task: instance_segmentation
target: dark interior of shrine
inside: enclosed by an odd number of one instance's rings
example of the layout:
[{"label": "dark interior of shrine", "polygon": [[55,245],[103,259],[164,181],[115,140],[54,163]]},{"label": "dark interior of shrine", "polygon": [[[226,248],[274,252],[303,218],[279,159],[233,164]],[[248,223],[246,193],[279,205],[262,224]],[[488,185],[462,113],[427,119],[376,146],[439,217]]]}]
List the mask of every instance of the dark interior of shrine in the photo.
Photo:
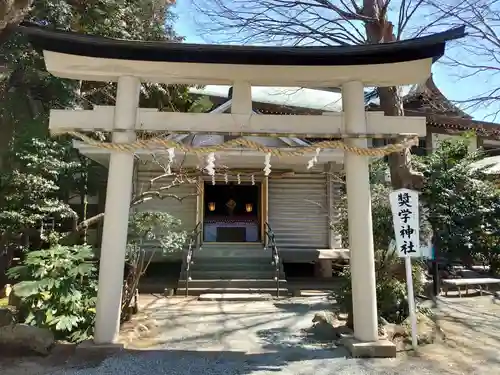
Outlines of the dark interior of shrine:
[{"label": "dark interior of shrine", "polygon": [[210,183],[205,183],[205,190],[204,198],[205,210],[205,218],[226,217],[245,218],[249,219],[254,217],[256,221],[259,216],[259,185],[249,185],[231,183],[227,184],[220,184],[213,185]]}]

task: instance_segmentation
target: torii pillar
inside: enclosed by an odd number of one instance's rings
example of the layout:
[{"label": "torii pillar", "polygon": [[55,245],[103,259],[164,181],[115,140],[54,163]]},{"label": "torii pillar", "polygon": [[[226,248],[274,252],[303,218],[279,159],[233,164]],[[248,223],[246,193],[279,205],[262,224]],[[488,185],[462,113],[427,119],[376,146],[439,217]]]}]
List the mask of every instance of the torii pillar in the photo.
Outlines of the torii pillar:
[{"label": "torii pillar", "polygon": [[[124,268],[129,216],[133,179],[134,155],[129,152],[112,151],[110,155],[103,230],[99,270],[99,285],[96,310],[96,320],[94,338],[95,344],[106,344],[115,343],[119,334],[123,284],[124,280]],[[121,76],[118,80],[116,102],[114,113],[114,129],[112,137],[113,142],[122,143],[132,142],[136,139],[135,130],[140,90],[140,81],[137,77]]]},{"label": "torii pillar", "polygon": [[[369,172],[369,157],[349,152],[345,152],[344,161],[346,181],[348,212],[348,228],[350,255],[350,261],[354,331],[355,338],[363,342],[376,342],[378,338],[378,330],[374,250]],[[362,83],[354,81],[342,84],[342,102],[346,133],[367,133],[367,125],[365,116],[364,87]],[[346,141],[351,146],[367,148],[367,139],[351,139]]]}]

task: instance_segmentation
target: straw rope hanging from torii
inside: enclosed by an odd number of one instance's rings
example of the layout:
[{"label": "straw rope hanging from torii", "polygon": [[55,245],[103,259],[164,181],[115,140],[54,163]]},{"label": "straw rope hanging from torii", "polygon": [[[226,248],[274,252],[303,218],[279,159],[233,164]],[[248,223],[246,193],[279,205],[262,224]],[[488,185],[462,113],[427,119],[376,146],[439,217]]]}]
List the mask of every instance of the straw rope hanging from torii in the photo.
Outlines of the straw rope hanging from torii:
[{"label": "straw rope hanging from torii", "polygon": [[[139,150],[146,150],[157,151],[161,148],[169,149],[174,148],[179,151],[197,154],[206,154],[226,150],[231,147],[240,146],[253,150],[258,151],[275,156],[301,156],[308,153],[316,153],[318,149],[339,149],[359,155],[375,157],[382,157],[394,153],[402,151],[413,146],[418,145],[419,137],[415,134],[399,134],[403,139],[400,143],[390,144],[376,148],[366,148],[347,145],[344,141],[338,140],[330,140],[320,141],[310,145],[301,147],[294,147],[293,150],[286,150],[278,148],[267,147],[259,143],[242,137],[235,139],[229,140],[221,144],[213,146],[195,147],[183,144],[172,140],[157,138],[145,140],[137,140],[133,142],[123,143],[106,142],[95,140],[82,133],[73,131],[68,131],[64,133],[80,139],[87,145],[108,150],[134,153]],[[352,138],[361,138],[359,134]]]}]

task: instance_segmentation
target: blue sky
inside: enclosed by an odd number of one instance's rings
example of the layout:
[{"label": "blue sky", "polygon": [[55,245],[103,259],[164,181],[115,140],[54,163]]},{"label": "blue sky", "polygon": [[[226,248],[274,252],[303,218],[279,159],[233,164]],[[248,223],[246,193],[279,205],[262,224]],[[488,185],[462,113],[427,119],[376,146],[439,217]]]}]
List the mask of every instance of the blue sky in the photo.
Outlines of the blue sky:
[{"label": "blue sky", "polygon": [[[489,76],[484,77],[480,76],[464,79],[457,76],[456,70],[438,62],[433,67],[434,80],[439,89],[450,99],[459,101],[468,99],[474,95],[478,95],[486,91],[492,83]],[[207,37],[195,22],[194,17],[195,12],[189,0],[179,0],[173,9],[177,17],[175,25],[175,29],[178,34],[185,37],[187,43],[207,43]],[[476,109],[472,111],[470,110],[466,111],[478,120],[494,121],[489,115],[491,111],[483,109]],[[466,53],[456,47],[452,50],[447,52],[453,55],[455,59],[459,58],[461,54]],[[218,40],[208,39],[212,43]],[[498,118],[495,121],[500,122]]]}]

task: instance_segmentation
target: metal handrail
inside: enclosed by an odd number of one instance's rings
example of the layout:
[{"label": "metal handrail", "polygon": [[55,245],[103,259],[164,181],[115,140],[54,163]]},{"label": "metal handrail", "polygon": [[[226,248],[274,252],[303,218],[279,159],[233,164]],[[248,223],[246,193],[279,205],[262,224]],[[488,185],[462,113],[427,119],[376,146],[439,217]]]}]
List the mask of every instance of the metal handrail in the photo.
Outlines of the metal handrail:
[{"label": "metal handrail", "polygon": [[265,222],[265,234],[268,240],[266,245],[271,249],[271,253],[272,263],[275,267],[275,271],[276,291],[277,297],[279,297],[280,289],[280,261],[279,252],[278,248],[276,244],[275,235],[270,226],[269,223]]},{"label": "metal handrail", "polygon": [[186,278],[186,290],[185,292],[186,298],[189,294],[189,282],[191,278],[191,267],[194,263],[194,257],[196,249],[201,249],[201,235],[202,233],[201,222],[198,222],[194,229],[188,236],[187,241],[189,241],[188,250],[186,256],[186,264],[185,268]]}]

